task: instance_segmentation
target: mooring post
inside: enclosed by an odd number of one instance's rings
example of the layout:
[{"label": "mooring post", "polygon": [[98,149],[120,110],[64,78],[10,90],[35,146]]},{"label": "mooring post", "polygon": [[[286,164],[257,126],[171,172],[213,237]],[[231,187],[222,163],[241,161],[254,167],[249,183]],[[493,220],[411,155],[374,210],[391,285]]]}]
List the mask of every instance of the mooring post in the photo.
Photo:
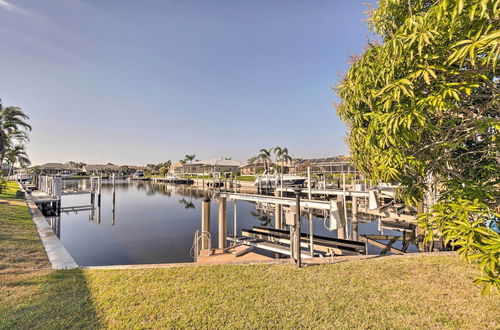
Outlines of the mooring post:
[{"label": "mooring post", "polygon": [[354,240],[359,240],[358,223],[358,197],[354,197],[353,195],[352,200],[352,215],[353,237]]},{"label": "mooring post", "polygon": [[113,172],[112,177],[112,223],[113,227],[115,224],[115,218],[116,212],[115,213],[116,201],[115,179],[115,175]]},{"label": "mooring post", "polygon": [[60,214],[62,198],[62,177],[58,175],[58,176],[55,177],[55,196],[57,199],[56,208],[57,214]]},{"label": "mooring post", "polygon": [[102,181],[102,177],[98,177],[97,182],[97,202],[99,208],[101,205],[101,191]]},{"label": "mooring post", "polygon": [[280,204],[275,204],[275,221],[274,225],[275,229],[282,229],[282,205]]},{"label": "mooring post", "polygon": [[236,244],[237,232],[237,202],[235,199],[233,202],[233,244]]},{"label": "mooring post", "polygon": [[310,249],[310,254],[312,258],[314,255],[314,235],[313,218],[312,211],[313,210],[309,209],[309,232],[310,238],[309,236],[310,242],[309,241]]},{"label": "mooring post", "polygon": [[352,196],[352,215],[353,221],[357,221],[358,209],[358,197]]},{"label": "mooring post", "polygon": [[96,223],[99,224],[101,223],[101,207],[100,202],[97,207],[97,216]]},{"label": "mooring post", "polygon": [[311,171],[310,167],[307,167],[307,173],[308,191],[308,199],[311,200],[312,198],[312,188],[311,175]]},{"label": "mooring post", "polygon": [[294,227],[295,227],[294,233],[295,235],[294,242],[296,254],[296,263],[298,268],[301,268],[301,256],[300,235],[301,231],[300,230],[300,221],[301,217],[300,202],[300,198],[301,190],[300,186],[296,186],[294,190],[294,192],[296,196],[296,207],[297,211],[295,219],[295,223]]},{"label": "mooring post", "polygon": [[347,212],[346,193],[346,178],[345,173],[342,174],[343,180],[343,206],[346,223],[344,227],[343,226],[344,234],[344,238],[350,239],[349,238],[349,233],[347,217]]},{"label": "mooring post", "polygon": [[227,199],[224,197],[220,198],[219,197],[219,201],[218,232],[218,248],[220,249],[224,249],[227,245]]},{"label": "mooring post", "polygon": [[[274,227],[276,229],[282,229],[282,214],[283,216],[282,205],[280,204],[275,204],[275,208]],[[274,196],[277,197],[279,197],[282,193],[282,191],[279,192],[275,190],[274,192]]]},{"label": "mooring post", "polygon": [[209,198],[205,198],[202,202],[202,221],[201,225],[202,245],[201,243],[202,250],[208,250],[210,246],[209,239],[210,241],[210,200]]},{"label": "mooring post", "polygon": [[285,213],[286,223],[289,227],[289,231],[290,251],[290,258],[292,262],[295,262],[296,258],[295,257],[295,221],[296,217],[295,210],[296,206],[292,205],[291,207],[290,205],[290,212]]}]

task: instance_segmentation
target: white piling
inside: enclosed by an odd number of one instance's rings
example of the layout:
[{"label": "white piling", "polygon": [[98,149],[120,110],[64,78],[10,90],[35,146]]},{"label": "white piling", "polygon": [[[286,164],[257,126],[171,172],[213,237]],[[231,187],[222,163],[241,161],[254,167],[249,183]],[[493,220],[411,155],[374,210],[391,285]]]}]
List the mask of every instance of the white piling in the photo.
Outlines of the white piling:
[{"label": "white piling", "polygon": [[311,174],[310,167],[307,167],[307,174],[308,190],[308,199],[311,200],[312,198],[312,189]]},{"label": "white piling", "polygon": [[236,244],[237,232],[237,202],[235,199],[233,202],[233,239],[234,237],[233,243]]},{"label": "white piling", "polygon": [[[343,204],[344,212],[346,219],[347,220],[347,215],[346,196],[346,180],[345,173],[342,174],[343,180]],[[349,239],[349,235],[348,224],[348,220],[346,221],[344,237],[348,239]]]},{"label": "white piling", "polygon": [[220,198],[219,201],[219,205],[218,226],[218,248],[220,249],[224,249],[227,245],[227,199],[225,198]]},{"label": "white piling", "polygon": [[210,245],[209,241],[210,239],[210,201],[208,198],[202,201],[202,216],[201,231],[202,239],[201,237],[202,245],[202,250],[208,250]]}]

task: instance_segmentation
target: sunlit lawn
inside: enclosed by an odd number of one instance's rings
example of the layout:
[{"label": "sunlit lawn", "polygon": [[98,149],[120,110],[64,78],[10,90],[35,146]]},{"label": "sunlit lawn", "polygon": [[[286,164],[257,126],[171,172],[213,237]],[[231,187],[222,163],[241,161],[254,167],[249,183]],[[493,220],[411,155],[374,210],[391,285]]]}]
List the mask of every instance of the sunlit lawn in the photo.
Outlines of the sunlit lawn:
[{"label": "sunlit lawn", "polygon": [[212,266],[133,270],[89,270],[51,271],[24,202],[10,198],[15,192],[14,188],[9,190],[9,195],[0,197],[0,328],[95,328],[102,327],[125,328],[166,328],[179,327],[212,328],[273,328],[278,327],[297,328],[301,327],[320,328],[474,328],[494,329],[500,327],[500,296],[496,295],[484,297],[480,295],[480,289],[472,284],[477,269],[454,256],[424,256],[409,258],[382,258],[354,261],[296,269],[289,265]]}]

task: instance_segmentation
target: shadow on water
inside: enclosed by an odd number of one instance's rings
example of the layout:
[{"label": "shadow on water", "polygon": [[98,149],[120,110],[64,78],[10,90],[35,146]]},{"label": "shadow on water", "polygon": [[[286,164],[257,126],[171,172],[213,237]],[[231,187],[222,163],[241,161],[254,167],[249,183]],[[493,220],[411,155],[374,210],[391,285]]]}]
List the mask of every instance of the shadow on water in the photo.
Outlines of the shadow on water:
[{"label": "shadow on water", "polygon": [[38,291],[34,291],[24,304],[19,304],[20,308],[15,308],[9,311],[5,328],[18,328],[27,329],[31,328],[50,329],[88,329],[101,328],[102,324],[92,300],[92,298],[84,272],[81,269],[63,270],[54,271],[48,274],[37,274],[35,281],[23,281],[15,285],[29,286],[36,285],[41,289]]}]

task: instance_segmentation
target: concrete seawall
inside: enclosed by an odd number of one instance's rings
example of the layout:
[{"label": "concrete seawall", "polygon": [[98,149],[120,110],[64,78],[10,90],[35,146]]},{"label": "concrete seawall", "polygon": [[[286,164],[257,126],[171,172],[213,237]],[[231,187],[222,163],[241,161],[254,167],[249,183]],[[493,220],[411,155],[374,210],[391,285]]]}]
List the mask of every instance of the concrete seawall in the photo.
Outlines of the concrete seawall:
[{"label": "concrete seawall", "polygon": [[[30,195],[25,192],[26,199],[26,203],[30,212],[32,219],[36,226],[37,230],[39,236],[47,256],[53,269],[71,269],[80,267],[66,249],[55,233],[45,217],[32,199]],[[20,184],[20,189],[24,190]]]}]

